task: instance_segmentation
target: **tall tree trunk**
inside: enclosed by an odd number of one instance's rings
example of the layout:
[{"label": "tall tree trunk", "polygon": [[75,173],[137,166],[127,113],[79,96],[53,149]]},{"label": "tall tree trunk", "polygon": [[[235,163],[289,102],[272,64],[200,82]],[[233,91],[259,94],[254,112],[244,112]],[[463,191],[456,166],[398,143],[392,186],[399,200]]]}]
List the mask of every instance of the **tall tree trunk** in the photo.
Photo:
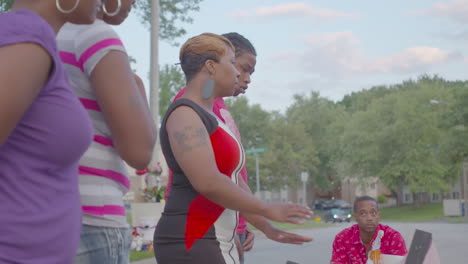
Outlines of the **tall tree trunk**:
[{"label": "tall tree trunk", "polygon": [[415,207],[420,208],[421,206],[421,200],[420,193],[418,192],[414,192],[412,193],[413,195],[413,203]]},{"label": "tall tree trunk", "polygon": [[397,202],[397,207],[399,207],[403,205],[404,193],[404,184],[402,182],[404,181],[400,181],[400,183],[396,190]]},{"label": "tall tree trunk", "polygon": [[397,207],[399,207],[403,205],[404,193],[404,183],[403,176],[400,175],[400,177],[399,186],[398,186],[396,191],[397,197]]},{"label": "tall tree trunk", "polygon": [[398,190],[391,190],[392,196],[396,198],[396,205],[397,207],[401,206],[403,201],[402,200],[402,190],[399,188],[396,189]]}]

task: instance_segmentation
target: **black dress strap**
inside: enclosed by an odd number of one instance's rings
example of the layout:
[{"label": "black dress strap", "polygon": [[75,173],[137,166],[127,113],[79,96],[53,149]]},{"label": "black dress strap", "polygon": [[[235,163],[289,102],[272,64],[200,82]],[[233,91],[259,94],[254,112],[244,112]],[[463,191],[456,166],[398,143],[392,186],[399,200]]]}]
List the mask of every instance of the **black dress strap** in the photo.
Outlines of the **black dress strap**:
[{"label": "black dress strap", "polygon": [[174,156],[171,148],[167,131],[166,126],[167,120],[174,110],[181,106],[187,106],[194,110],[198,114],[207,130],[208,134],[211,135],[215,131],[218,126],[218,122],[214,116],[209,113],[204,109],[200,106],[194,102],[188,99],[184,98],[180,98],[171,104],[168,109],[161,123],[160,136],[161,147],[164,154],[166,158],[166,161],[170,169],[177,173],[182,171]]}]

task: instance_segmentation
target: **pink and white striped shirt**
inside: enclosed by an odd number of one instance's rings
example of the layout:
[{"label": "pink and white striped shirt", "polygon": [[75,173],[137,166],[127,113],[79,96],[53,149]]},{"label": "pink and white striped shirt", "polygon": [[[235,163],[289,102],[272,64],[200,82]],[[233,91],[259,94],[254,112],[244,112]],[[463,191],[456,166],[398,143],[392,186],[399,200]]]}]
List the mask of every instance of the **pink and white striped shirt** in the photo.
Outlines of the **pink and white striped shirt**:
[{"label": "pink and white striped shirt", "polygon": [[83,213],[83,224],[110,227],[128,227],[124,204],[122,198],[130,186],[127,169],[123,161],[113,146],[111,132],[105,121],[96,97],[95,91],[91,85],[90,77],[95,67],[104,56],[113,50],[126,52],[121,40],[111,26],[100,20],[91,25],[76,25],[68,23],[63,26],[57,36],[58,48],[61,59],[69,76],[70,82],[73,89],[92,120],[94,131],[94,140],[89,148],[80,160],[79,173],[79,184],[81,201]]}]

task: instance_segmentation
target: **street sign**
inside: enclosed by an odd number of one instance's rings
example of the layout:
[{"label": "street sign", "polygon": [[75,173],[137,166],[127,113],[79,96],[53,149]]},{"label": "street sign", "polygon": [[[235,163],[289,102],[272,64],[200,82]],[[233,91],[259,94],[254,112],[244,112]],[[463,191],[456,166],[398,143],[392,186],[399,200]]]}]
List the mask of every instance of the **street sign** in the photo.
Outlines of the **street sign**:
[{"label": "street sign", "polygon": [[246,153],[251,154],[265,152],[267,151],[267,148],[265,147],[261,147],[263,148],[251,148],[246,150]]},{"label": "street sign", "polygon": [[302,173],[301,171],[301,181],[305,183],[306,182],[308,181],[309,173],[307,171],[303,171]]},{"label": "street sign", "polygon": [[256,190],[257,188],[255,195],[259,196],[260,194],[260,186],[259,167],[259,157],[258,153],[264,152],[268,150],[267,149],[266,147],[261,147],[263,148],[251,148],[244,151],[248,154],[253,154],[255,155],[256,163]]}]

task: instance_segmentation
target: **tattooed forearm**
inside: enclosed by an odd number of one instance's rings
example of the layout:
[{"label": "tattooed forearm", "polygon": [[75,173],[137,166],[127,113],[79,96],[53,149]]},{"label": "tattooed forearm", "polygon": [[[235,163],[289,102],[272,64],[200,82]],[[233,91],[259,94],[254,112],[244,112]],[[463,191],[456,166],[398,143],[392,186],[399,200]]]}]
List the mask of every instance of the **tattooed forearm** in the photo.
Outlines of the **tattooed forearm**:
[{"label": "tattooed forearm", "polygon": [[195,128],[191,126],[190,126],[183,128],[183,131],[179,131],[174,133],[174,137],[178,145],[180,145],[182,149],[184,152],[193,150],[195,148],[208,144],[208,141],[206,129],[202,127]]}]

